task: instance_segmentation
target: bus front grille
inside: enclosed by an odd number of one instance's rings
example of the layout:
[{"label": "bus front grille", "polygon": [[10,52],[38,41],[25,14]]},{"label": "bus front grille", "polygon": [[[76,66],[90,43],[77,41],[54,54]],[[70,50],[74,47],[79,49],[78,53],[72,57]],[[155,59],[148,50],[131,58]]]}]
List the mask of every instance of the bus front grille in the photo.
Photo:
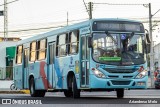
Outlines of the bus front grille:
[{"label": "bus front grille", "polygon": [[104,70],[110,73],[132,73],[138,70],[138,68],[131,69],[127,68],[104,68]]},{"label": "bus front grille", "polygon": [[113,85],[129,85],[131,81],[111,81]]}]

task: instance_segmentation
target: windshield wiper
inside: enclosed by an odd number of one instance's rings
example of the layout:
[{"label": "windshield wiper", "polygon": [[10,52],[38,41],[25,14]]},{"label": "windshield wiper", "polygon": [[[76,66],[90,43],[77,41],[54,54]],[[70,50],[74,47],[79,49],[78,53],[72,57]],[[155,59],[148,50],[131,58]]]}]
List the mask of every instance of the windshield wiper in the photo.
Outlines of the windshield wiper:
[{"label": "windshield wiper", "polygon": [[111,36],[109,32],[107,31],[105,31],[106,35],[110,37],[111,37],[111,39],[114,41],[115,45],[117,41],[112,37],[114,36]]}]

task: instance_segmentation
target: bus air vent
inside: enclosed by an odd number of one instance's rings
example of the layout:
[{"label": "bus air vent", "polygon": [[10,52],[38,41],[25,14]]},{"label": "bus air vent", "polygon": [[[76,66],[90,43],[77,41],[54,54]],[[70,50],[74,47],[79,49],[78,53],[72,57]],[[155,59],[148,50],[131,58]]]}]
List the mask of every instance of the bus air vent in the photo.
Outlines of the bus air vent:
[{"label": "bus air vent", "polygon": [[107,76],[110,78],[118,78],[120,76]]},{"label": "bus air vent", "polygon": [[103,69],[110,73],[132,73],[138,70],[138,68],[105,68]]},{"label": "bus air vent", "polygon": [[123,76],[123,78],[133,78],[133,76]]},{"label": "bus air vent", "polygon": [[113,85],[129,85],[131,81],[111,81]]}]

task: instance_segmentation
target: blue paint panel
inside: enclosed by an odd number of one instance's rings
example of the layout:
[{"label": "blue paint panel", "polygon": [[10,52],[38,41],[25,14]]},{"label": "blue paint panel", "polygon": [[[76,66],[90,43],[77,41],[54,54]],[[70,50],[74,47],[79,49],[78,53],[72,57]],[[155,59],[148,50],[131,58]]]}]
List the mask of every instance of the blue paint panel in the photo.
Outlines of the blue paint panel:
[{"label": "blue paint panel", "polygon": [[[79,58],[79,54],[70,56],[55,58],[55,64],[56,78],[56,83],[57,87],[55,88],[59,89],[63,88],[61,89],[67,89],[67,76],[69,71],[73,71],[75,74],[75,60],[76,62]],[[77,82],[78,80],[79,82],[76,83],[78,84],[78,88],[80,84],[79,83],[80,81],[79,80],[79,76],[78,78],[79,75],[77,77],[78,79]]]},{"label": "blue paint panel", "polygon": [[58,59],[55,59],[55,67],[57,78],[58,79],[56,84],[58,87],[56,88],[60,87],[58,88],[62,88],[62,73]]},{"label": "blue paint panel", "polygon": [[45,89],[43,83],[42,78],[36,78],[35,81],[36,85],[35,83],[35,89]]},{"label": "blue paint panel", "polygon": [[45,89],[43,83],[42,79],[40,75],[40,62],[36,62],[34,63],[30,63],[29,66],[29,75],[30,75],[34,74],[35,84],[35,88],[38,89]]},{"label": "blue paint panel", "polygon": [[22,70],[22,66],[20,65],[16,66],[15,65],[14,72],[14,79],[16,87],[20,89],[23,89],[23,86],[22,81],[23,83],[22,76],[22,72],[23,74]]}]

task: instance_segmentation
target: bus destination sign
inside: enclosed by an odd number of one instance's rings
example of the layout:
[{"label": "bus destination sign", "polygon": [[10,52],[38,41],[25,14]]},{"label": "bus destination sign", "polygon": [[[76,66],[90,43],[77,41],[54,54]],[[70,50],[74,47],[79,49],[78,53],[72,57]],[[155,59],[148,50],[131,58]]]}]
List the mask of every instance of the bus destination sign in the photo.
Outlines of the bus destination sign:
[{"label": "bus destination sign", "polygon": [[124,32],[122,31],[127,32],[135,32],[144,33],[144,28],[142,24],[140,23],[136,23],[132,22],[134,23],[128,22],[108,22],[102,21],[104,22],[100,21],[95,21],[93,24],[93,30],[96,31],[119,31]]}]

